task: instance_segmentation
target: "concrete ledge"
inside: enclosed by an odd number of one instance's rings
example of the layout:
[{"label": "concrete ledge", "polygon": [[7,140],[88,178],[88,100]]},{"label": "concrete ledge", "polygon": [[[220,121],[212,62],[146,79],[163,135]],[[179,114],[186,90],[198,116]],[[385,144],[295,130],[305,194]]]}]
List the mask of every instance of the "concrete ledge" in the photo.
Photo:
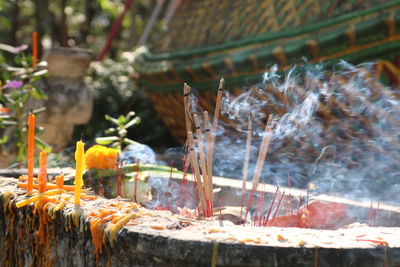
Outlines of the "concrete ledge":
[{"label": "concrete ledge", "polygon": [[[374,228],[370,227],[327,231],[293,228],[268,228],[235,226],[228,222],[208,220],[198,221],[192,220],[191,226],[177,230],[156,230],[150,227],[153,224],[173,225],[183,218],[165,211],[149,211],[151,215],[137,219],[134,224],[120,229],[115,243],[111,245],[108,238],[105,239],[103,253],[99,254],[97,265],[87,215],[93,207],[99,208],[102,204],[116,202],[118,200],[108,200],[100,198],[92,201],[83,201],[82,206],[84,212],[78,227],[73,225],[71,215],[71,205],[59,211],[55,219],[48,222],[44,229],[45,239],[41,241],[39,234],[39,221],[38,214],[33,212],[34,204],[17,209],[14,201],[23,199],[25,192],[16,188],[17,180],[9,178],[5,179],[0,178],[0,252],[0,266],[150,266],[210,266],[214,258],[219,266],[262,266],[266,264],[270,266],[310,266],[314,265],[347,266],[400,266],[400,228]],[[377,235],[388,240],[388,247],[378,247],[367,242],[350,242],[350,240],[361,233]],[[284,242],[276,240],[277,233],[286,237]],[[252,243],[257,237],[261,238],[259,244]],[[299,240],[305,240],[305,245],[299,245]],[[242,243],[241,236],[249,239]]]}]

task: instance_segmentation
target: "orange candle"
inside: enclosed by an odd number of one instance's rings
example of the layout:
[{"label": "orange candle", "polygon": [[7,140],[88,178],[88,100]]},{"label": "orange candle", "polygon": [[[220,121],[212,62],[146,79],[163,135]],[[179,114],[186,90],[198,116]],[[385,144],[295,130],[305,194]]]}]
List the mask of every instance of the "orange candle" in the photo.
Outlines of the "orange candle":
[{"label": "orange candle", "polygon": [[64,185],[64,174],[62,173],[58,176],[56,176],[56,184],[58,189],[63,189]]},{"label": "orange candle", "polygon": [[[50,183],[46,183],[46,190],[61,189],[65,190],[66,191],[73,191],[75,190],[75,186],[71,185],[63,185],[63,187],[61,188],[59,188],[57,184]],[[25,183],[18,183],[17,186],[19,188],[27,188],[27,184]],[[33,185],[34,189],[39,189],[39,185],[37,184],[35,184]]]},{"label": "orange candle", "polygon": [[27,190],[30,191],[33,189],[33,179],[34,159],[34,140],[35,120],[35,115],[32,113],[29,114],[28,125],[28,185]]},{"label": "orange candle", "polygon": [[80,205],[80,201],[81,189],[83,185],[83,178],[82,180],[83,173],[85,166],[84,147],[84,143],[82,141],[78,141],[76,145],[75,157],[76,163],[76,167],[75,180],[74,182],[75,186],[75,190],[74,201],[75,205]]},{"label": "orange candle", "polygon": [[47,175],[47,167],[46,156],[46,152],[44,151],[43,150],[40,154],[39,164],[40,166],[38,178],[39,188],[39,193],[43,193],[46,191]]},{"label": "orange candle", "polygon": [[38,56],[38,34],[37,32],[33,32],[32,35],[32,65],[34,68],[37,64]]}]

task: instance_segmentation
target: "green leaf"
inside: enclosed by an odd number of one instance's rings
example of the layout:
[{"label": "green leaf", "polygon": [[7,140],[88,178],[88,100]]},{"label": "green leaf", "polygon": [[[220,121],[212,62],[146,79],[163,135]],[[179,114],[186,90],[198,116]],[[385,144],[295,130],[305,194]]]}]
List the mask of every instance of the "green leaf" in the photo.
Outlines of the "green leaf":
[{"label": "green leaf", "polygon": [[126,120],[128,120],[137,113],[133,112],[135,111],[131,111],[127,113],[129,114],[126,115]]},{"label": "green leaf", "polygon": [[120,149],[120,147],[119,142],[116,141],[112,143],[111,146],[112,148],[116,148]]},{"label": "green leaf", "polygon": [[44,128],[41,126],[35,126],[35,133],[39,135],[44,132]]},{"label": "green leaf", "polygon": [[32,97],[37,100],[43,99],[47,99],[48,98],[46,94],[40,89],[35,87],[36,88],[32,88],[31,93]]},{"label": "green leaf", "polygon": [[100,144],[101,145],[107,145],[115,141],[119,140],[119,137],[115,136],[110,136],[112,137],[99,137],[95,139],[96,143]]},{"label": "green leaf", "polygon": [[117,131],[117,129],[115,128],[110,128],[105,130],[105,134],[111,134]]},{"label": "green leaf", "polygon": [[105,117],[105,119],[112,122],[117,125],[119,124],[118,120],[106,114]]},{"label": "green leaf", "polygon": [[52,151],[52,147],[46,143],[46,142],[39,138],[40,137],[35,136],[35,143],[38,148],[41,149],[46,152],[49,153]]},{"label": "green leaf", "polygon": [[1,89],[0,91],[0,103],[4,103],[8,102],[7,97],[6,95],[1,92]]},{"label": "green leaf", "polygon": [[97,0],[101,8],[101,9],[110,14],[114,17],[118,16],[119,12],[118,5],[117,3],[113,3],[112,1],[108,0]]},{"label": "green leaf", "polygon": [[8,140],[7,136],[3,136],[0,140],[0,145],[3,144],[5,144]]},{"label": "green leaf", "polygon": [[3,122],[2,120],[2,124],[6,126],[13,126],[17,125],[17,122],[15,121],[4,120]]},{"label": "green leaf", "polygon": [[124,125],[126,123],[126,119],[125,116],[121,115],[118,117],[118,125]]},{"label": "green leaf", "polygon": [[[12,25],[9,19],[4,16],[0,16],[0,25],[1,23],[2,27],[4,27],[3,29],[8,31],[9,30],[12,28]],[[0,46],[0,50],[2,50],[1,48]]]},{"label": "green leaf", "polygon": [[44,112],[46,109],[46,107],[42,107],[32,110],[32,113],[36,115],[37,114]]},{"label": "green leaf", "polygon": [[126,129],[134,125],[136,125],[140,123],[141,121],[142,120],[138,117],[137,117],[133,119],[126,124],[124,126],[125,130]]},{"label": "green leaf", "polygon": [[118,134],[120,138],[124,138],[126,136],[127,132],[127,130],[123,128],[121,129],[119,129]]},{"label": "green leaf", "polygon": [[37,71],[33,73],[33,76],[37,77],[41,77],[47,74],[48,73],[47,69],[42,69],[44,70]]}]

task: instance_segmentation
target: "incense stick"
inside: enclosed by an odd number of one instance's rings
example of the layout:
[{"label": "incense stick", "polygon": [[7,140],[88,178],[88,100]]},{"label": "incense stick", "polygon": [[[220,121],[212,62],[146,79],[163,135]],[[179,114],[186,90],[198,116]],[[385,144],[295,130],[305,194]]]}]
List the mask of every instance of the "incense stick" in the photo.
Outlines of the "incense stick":
[{"label": "incense stick", "polygon": [[276,217],[278,211],[281,204],[281,202],[285,194],[285,191],[284,191],[279,199],[277,206],[271,221],[270,226],[273,224],[274,220]]},{"label": "incense stick", "polygon": [[213,143],[215,142],[216,132],[216,131],[218,124],[219,115],[221,107],[221,101],[223,93],[224,84],[225,82],[223,78],[221,78],[220,81],[217,94],[216,107],[215,107],[213,123],[212,134],[212,139]]},{"label": "incense stick", "polygon": [[[183,93],[184,111],[185,120],[186,132],[191,132],[191,127],[192,129],[190,118],[190,101],[189,97],[191,93],[191,87],[184,83]],[[184,164],[185,167],[188,168],[190,164],[190,156],[188,156]]]},{"label": "incense stick", "polygon": [[212,191],[213,187],[212,165],[212,157],[211,153],[212,147],[212,138],[210,132],[209,123],[209,119],[208,112],[206,111],[204,111],[204,119],[205,129],[206,143],[206,147],[207,163],[206,161],[207,169],[207,173],[211,188],[211,201],[213,201],[213,195]]},{"label": "incense stick", "polygon": [[185,119],[186,131],[187,133],[191,131],[191,124],[189,116],[190,112],[190,105],[189,98],[191,91],[191,87],[184,83],[183,94],[184,111]]},{"label": "incense stick", "polygon": [[273,207],[279,190],[279,187],[277,187],[277,188],[271,202],[270,207],[264,222],[264,226],[267,226],[268,221]]},{"label": "incense stick", "polygon": [[261,172],[263,168],[266,156],[269,146],[270,140],[272,136],[272,128],[276,123],[277,117],[273,118],[272,113],[269,117],[267,124],[265,128],[264,135],[262,141],[261,146],[256,164],[256,165],[253,178],[253,186],[252,190],[256,190],[258,185]]},{"label": "incense stick", "polygon": [[263,205],[265,198],[265,186],[259,191],[258,192],[258,196],[257,211],[257,215],[255,225],[257,226],[261,226],[262,217]]},{"label": "incense stick", "polygon": [[[292,197],[291,193],[289,193],[289,203],[290,207],[291,215],[293,215],[293,195]],[[289,174],[288,177],[288,185],[290,192],[292,191],[291,186],[291,178]]]},{"label": "incense stick", "polygon": [[252,135],[252,124],[251,115],[249,115],[248,120],[248,126],[247,135],[246,148],[244,164],[243,168],[242,179],[243,180],[242,187],[242,191],[241,210],[240,215],[242,218],[242,214],[244,203],[244,198],[246,187],[248,173],[248,169],[250,154],[251,143]]},{"label": "incense stick", "polygon": [[[219,115],[221,107],[221,101],[223,93],[223,89],[224,85],[225,82],[223,78],[221,78],[220,81],[217,94],[216,106],[214,112],[214,117],[213,121],[211,137],[212,139],[210,153],[211,161],[213,157],[213,152],[215,143],[217,127],[218,127],[218,123]],[[212,168],[212,166],[209,167]]]},{"label": "incense stick", "polygon": [[194,114],[193,116],[195,124],[196,132],[198,143],[198,147],[200,158],[200,165],[204,184],[205,190],[205,194],[206,202],[208,202],[212,199],[210,197],[212,193],[211,187],[207,173],[207,169],[203,145],[202,134],[197,114]]},{"label": "incense stick", "polygon": [[207,207],[204,194],[203,186],[201,181],[200,172],[197,160],[197,153],[194,148],[194,145],[193,136],[192,132],[188,132],[188,141],[189,151],[191,158],[191,162],[194,169],[194,175],[196,180],[196,184],[201,206],[203,210],[205,217],[207,216]]},{"label": "incense stick", "polygon": [[139,173],[139,169],[140,159],[137,163],[135,169],[136,167],[136,172],[134,182],[134,193],[133,198],[134,202],[138,203],[137,191],[138,187],[138,181]]}]

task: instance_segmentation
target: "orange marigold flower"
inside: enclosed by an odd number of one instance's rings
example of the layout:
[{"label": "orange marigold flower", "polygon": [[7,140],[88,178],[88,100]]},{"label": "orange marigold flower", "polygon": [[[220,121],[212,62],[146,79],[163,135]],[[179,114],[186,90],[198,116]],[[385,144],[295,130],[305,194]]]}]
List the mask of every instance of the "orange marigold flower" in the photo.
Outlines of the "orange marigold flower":
[{"label": "orange marigold flower", "polygon": [[87,169],[114,169],[116,168],[116,164],[118,152],[118,149],[115,149],[99,145],[94,145],[86,151],[85,156],[86,165]]}]

